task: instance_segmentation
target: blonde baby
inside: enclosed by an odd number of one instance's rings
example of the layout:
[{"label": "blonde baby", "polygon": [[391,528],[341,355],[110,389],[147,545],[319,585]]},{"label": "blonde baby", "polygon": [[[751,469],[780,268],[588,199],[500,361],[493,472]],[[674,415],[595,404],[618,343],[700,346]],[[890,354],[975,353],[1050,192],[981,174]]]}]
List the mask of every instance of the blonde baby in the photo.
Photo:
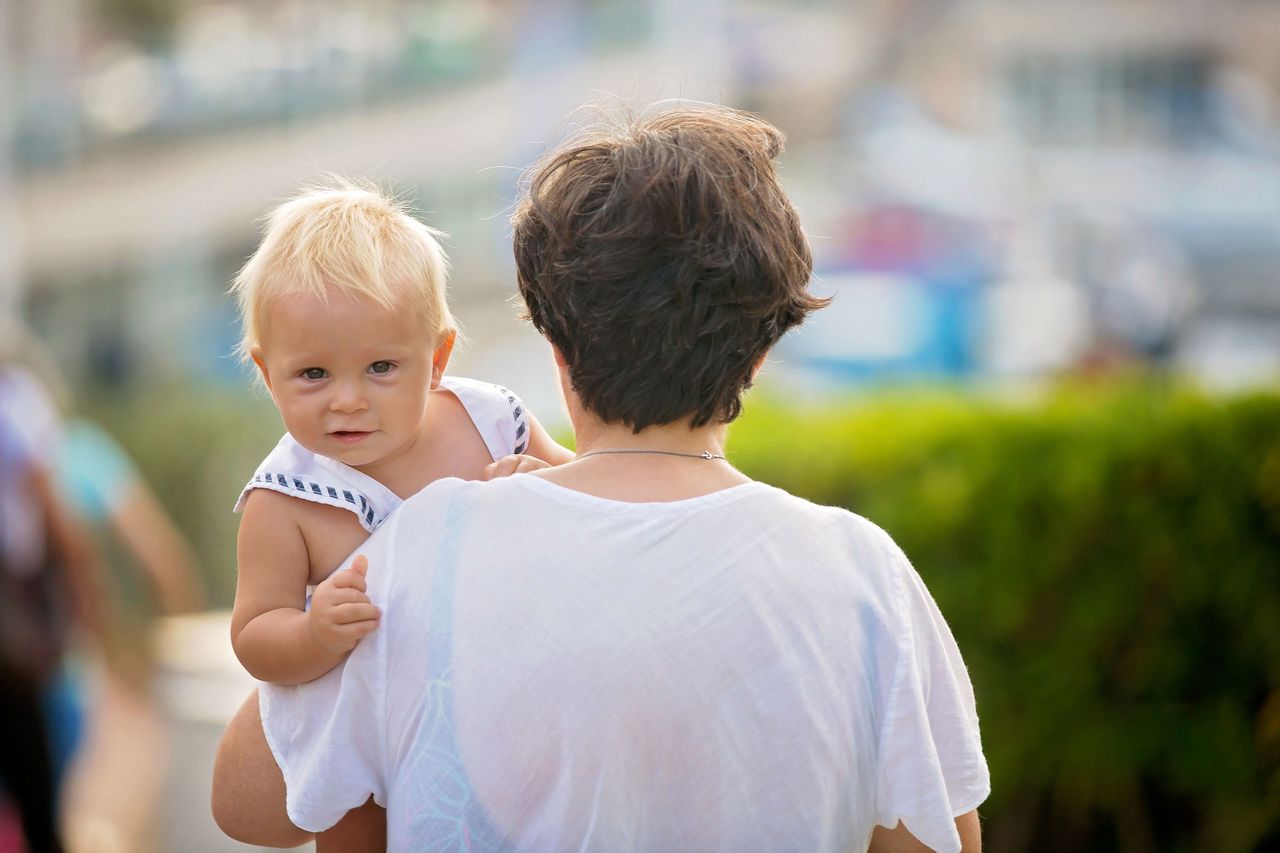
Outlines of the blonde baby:
[{"label": "blonde baby", "polygon": [[256,366],[288,431],[254,473],[235,506],[242,514],[238,544],[238,582],[231,629],[234,651],[249,673],[263,681],[287,685],[312,680],[334,667],[378,622],[379,612],[365,594],[363,560],[357,559],[351,571],[332,573],[402,501],[441,477],[472,479],[570,460],[573,454],[553,442],[516,396],[501,386],[445,375],[457,332],[445,298],[447,261],[434,231],[410,215],[399,202],[376,190],[341,185],[304,193],[272,212],[262,243],[233,282],[245,328],[241,351]]}]

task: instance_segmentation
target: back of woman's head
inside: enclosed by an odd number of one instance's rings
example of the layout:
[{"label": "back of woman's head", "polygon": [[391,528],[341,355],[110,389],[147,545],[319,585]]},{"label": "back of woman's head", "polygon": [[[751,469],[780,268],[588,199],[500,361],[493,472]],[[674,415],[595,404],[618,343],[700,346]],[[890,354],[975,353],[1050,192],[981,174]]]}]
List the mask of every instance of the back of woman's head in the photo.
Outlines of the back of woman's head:
[{"label": "back of woman's head", "polygon": [[564,355],[574,390],[588,410],[609,423],[622,423],[634,429],[688,420],[695,426],[734,420],[758,362],[786,331],[826,303],[805,291],[813,262],[794,207],[778,183],[774,159],[782,150],[783,134],[762,119],[719,106],[657,112],[612,128],[588,131],[553,151],[534,168],[513,219],[518,284],[532,322]]}]

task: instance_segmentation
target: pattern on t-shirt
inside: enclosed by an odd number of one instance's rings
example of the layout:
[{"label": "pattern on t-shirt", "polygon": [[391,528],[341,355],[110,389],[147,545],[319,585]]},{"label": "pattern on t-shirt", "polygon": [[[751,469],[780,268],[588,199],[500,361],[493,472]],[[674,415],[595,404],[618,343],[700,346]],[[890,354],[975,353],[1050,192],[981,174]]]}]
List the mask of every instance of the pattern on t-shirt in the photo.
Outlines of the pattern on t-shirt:
[{"label": "pattern on t-shirt", "polygon": [[453,616],[458,567],[456,548],[456,509],[452,509],[446,519],[439,564],[432,583],[428,623],[426,711],[422,737],[416,741],[414,752],[406,760],[422,771],[414,773],[418,788],[412,795],[413,808],[404,810],[404,819],[412,824],[412,831],[403,833],[414,851],[471,851],[495,853],[513,850],[512,845],[486,815],[470,784],[457,742],[454,708],[453,664]]}]

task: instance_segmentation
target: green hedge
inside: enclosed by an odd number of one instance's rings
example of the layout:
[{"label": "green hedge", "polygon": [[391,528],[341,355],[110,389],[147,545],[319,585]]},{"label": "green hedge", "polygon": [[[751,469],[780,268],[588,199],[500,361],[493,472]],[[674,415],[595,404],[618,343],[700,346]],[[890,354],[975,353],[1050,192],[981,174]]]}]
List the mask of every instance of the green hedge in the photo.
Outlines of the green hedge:
[{"label": "green hedge", "polygon": [[1029,406],[951,397],[898,398],[816,412],[755,405],[734,429],[731,445],[736,462],[750,474],[816,501],[850,508],[887,529],[910,556],[954,629],[975,683],[995,792],[984,809],[989,851],[1245,851],[1280,844],[1280,396],[1255,396],[1225,401],[1162,387],[1067,390]]},{"label": "green hedge", "polygon": [[[1280,394],[1221,399],[1151,384],[1064,390],[1030,403],[944,395],[871,398],[822,410],[796,410],[754,399],[732,433],[731,456],[747,473],[818,502],[848,507],[888,529],[923,574],[957,636],[975,683],[995,792],[983,809],[988,851],[1242,851],[1280,845]],[[228,604],[234,589],[234,500],[241,485],[281,432],[279,421],[265,396],[174,393],[95,407],[94,412],[123,441],[198,547],[217,603]]]}]

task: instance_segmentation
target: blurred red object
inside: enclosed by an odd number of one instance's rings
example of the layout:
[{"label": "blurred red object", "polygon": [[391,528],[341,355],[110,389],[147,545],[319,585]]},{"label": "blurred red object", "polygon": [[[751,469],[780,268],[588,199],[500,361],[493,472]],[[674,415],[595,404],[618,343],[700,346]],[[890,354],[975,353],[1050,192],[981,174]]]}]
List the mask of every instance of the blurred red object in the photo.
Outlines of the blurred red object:
[{"label": "blurred red object", "polygon": [[16,811],[7,799],[0,797],[0,853],[27,853],[27,848],[24,842],[23,833],[20,819]]}]

